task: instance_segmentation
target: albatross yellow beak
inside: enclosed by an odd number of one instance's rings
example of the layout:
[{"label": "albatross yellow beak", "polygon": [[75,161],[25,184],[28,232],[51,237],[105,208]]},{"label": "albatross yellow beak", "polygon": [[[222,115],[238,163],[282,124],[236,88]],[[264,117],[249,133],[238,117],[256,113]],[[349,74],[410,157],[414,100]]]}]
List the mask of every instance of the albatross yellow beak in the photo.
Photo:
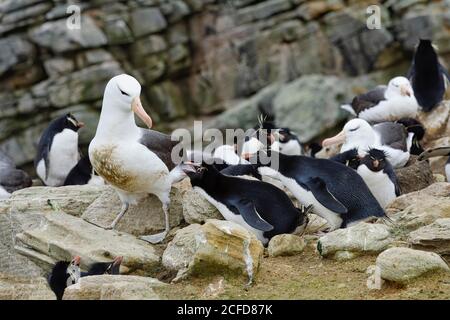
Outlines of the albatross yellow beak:
[{"label": "albatross yellow beak", "polygon": [[325,147],[326,147],[344,142],[346,138],[345,132],[343,131],[342,131],[335,136],[324,140],[323,139],[322,146]]},{"label": "albatross yellow beak", "polygon": [[141,101],[139,97],[135,97],[132,101],[131,108],[134,113],[146,124],[148,128],[151,128],[152,126],[152,120],[143,107]]},{"label": "albatross yellow beak", "polygon": [[411,93],[408,87],[409,86],[403,85],[400,88],[400,92],[402,96],[406,96],[411,97]]}]

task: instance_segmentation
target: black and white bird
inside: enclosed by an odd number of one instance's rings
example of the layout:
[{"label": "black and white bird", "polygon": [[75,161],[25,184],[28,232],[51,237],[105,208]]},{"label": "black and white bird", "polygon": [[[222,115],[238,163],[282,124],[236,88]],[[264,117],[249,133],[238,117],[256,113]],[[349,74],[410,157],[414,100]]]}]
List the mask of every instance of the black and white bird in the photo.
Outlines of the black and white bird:
[{"label": "black and white bird", "polygon": [[443,99],[450,78],[447,71],[439,62],[438,56],[432,44],[431,40],[427,39],[421,39],[417,47],[408,75],[408,77],[411,82],[414,93],[418,103],[422,108],[423,111],[428,112],[437,106]]},{"label": "black and white bird", "polygon": [[58,261],[53,267],[48,277],[48,283],[52,291],[55,293],[57,300],[62,300],[66,287],[78,283],[81,275],[80,268],[80,256],[76,256],[70,261]]},{"label": "black and white bird", "polygon": [[396,121],[396,123],[402,124],[406,129],[408,133],[408,141],[409,151],[411,155],[420,155],[424,150],[421,144],[421,142],[425,135],[426,130],[423,124],[419,121],[415,119],[411,118],[404,118]]},{"label": "black and white bird", "polygon": [[77,164],[80,158],[78,143],[78,130],[85,125],[76,119],[73,115],[69,113],[58,118],[52,121],[43,133],[38,144],[37,153],[34,162],[36,173],[46,186],[62,186],[71,169]]},{"label": "black and white bird", "polygon": [[288,128],[280,128],[272,130],[273,137],[273,141],[271,145],[271,150],[282,153],[288,155],[304,155],[303,149],[299,140],[298,136]]},{"label": "black and white bird", "polygon": [[263,244],[267,244],[270,239],[277,234],[292,233],[306,224],[307,220],[305,213],[294,206],[287,194],[271,184],[259,181],[243,179],[222,174],[212,165],[186,163],[181,165],[182,168],[189,178],[194,189],[217,208],[226,220],[236,222],[256,235]]},{"label": "black and white bird", "polygon": [[392,166],[386,158],[384,151],[375,149],[370,149],[364,157],[360,159],[360,163],[356,170],[363,179],[376,199],[377,199],[382,208],[386,208],[388,204],[401,194],[400,187],[398,183],[397,177]]},{"label": "black and white bird", "polygon": [[445,167],[445,171],[447,182],[450,182],[450,146],[445,146],[447,147],[439,147],[431,149],[429,149],[425,151],[420,155],[419,154],[418,160],[421,161],[426,160],[430,158],[442,156],[449,156],[449,157],[446,162]]},{"label": "black and white bird", "polygon": [[366,121],[362,119],[352,119],[346,123],[342,131],[335,136],[324,140],[321,144],[325,147],[342,143],[341,152],[356,148],[360,156],[364,156],[370,148],[376,148],[385,151],[387,157],[394,168],[403,167],[409,159],[410,155],[409,151],[412,137],[409,137],[406,129],[402,124],[391,122],[383,122],[372,126]]},{"label": "black and white bird", "polygon": [[81,272],[81,277],[96,275],[106,275],[104,274],[112,275],[116,275],[120,274],[120,267],[123,260],[123,256],[120,256],[115,258],[112,262],[100,262],[94,263],[90,265],[87,272]]},{"label": "black and white bird", "polygon": [[91,163],[88,155],[82,156],[76,165],[69,173],[66,178],[63,185],[65,186],[70,185],[86,185],[84,184],[93,185],[103,185],[104,183],[103,179],[100,176],[96,175]]},{"label": "black and white bird", "polygon": [[355,170],[357,169],[360,164],[361,159],[359,155],[358,150],[354,148],[338,154],[329,158],[329,160],[335,161],[345,165]]},{"label": "black and white bird", "polygon": [[153,243],[161,242],[169,230],[169,211],[171,186],[181,173],[172,159],[172,152],[178,141],[172,141],[171,137],[156,131],[141,128],[136,125],[134,113],[150,128],[152,124],[152,120],[143,107],[140,100],[141,85],[135,78],[129,75],[123,74],[114,77],[109,81],[105,89],[100,117],[95,136],[89,146],[89,157],[95,171],[116,190],[122,203],[122,208],[108,229],[113,229],[118,222],[127,211],[130,204],[136,204],[138,200],[149,194],[157,195],[162,204],[165,221],[165,230],[159,234],[142,236],[141,239]]},{"label": "black and white bird", "polygon": [[351,103],[340,107],[353,115],[372,123],[376,123],[388,121],[394,121],[403,118],[410,117],[415,118],[420,107],[417,102],[411,85],[408,79],[404,77],[395,77],[389,81],[388,86],[378,86],[374,89],[354,97]]},{"label": "black and white bird", "polygon": [[4,153],[0,151],[0,200],[9,198],[12,192],[25,188],[32,186],[32,181],[29,175],[24,171],[16,168],[14,161],[8,156]]},{"label": "black and white bird", "polygon": [[340,163],[326,159],[319,159],[303,156],[289,156],[272,152],[273,159],[277,159],[278,167],[270,164],[262,165],[258,169],[262,176],[268,176],[280,180],[303,205],[312,206],[313,212],[327,220],[331,230],[349,226],[359,221],[366,220],[376,217],[385,217],[384,211],[359,174],[354,170]]}]

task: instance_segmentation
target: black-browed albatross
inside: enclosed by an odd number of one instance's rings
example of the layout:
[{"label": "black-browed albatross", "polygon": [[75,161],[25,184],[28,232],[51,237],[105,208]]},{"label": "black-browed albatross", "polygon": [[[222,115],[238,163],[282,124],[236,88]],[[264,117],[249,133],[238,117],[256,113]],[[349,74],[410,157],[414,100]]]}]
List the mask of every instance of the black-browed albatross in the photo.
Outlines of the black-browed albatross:
[{"label": "black-browed albatross", "polygon": [[155,194],[161,202],[165,217],[165,230],[160,234],[141,236],[141,239],[153,243],[161,242],[165,237],[169,229],[169,221],[168,212],[170,201],[169,193],[175,176],[171,170],[176,167],[171,157],[172,148],[178,143],[169,136],[156,131],[141,128],[136,125],[134,115],[135,114],[151,129],[153,121],[143,108],[140,99],[141,86],[135,78],[129,75],[123,74],[114,77],[109,81],[105,89],[101,113],[95,137],[91,142],[89,148],[89,156],[96,172],[116,190],[122,202],[122,207],[119,213],[108,229],[113,229],[126,212],[130,204],[136,204],[139,199],[149,194]]}]

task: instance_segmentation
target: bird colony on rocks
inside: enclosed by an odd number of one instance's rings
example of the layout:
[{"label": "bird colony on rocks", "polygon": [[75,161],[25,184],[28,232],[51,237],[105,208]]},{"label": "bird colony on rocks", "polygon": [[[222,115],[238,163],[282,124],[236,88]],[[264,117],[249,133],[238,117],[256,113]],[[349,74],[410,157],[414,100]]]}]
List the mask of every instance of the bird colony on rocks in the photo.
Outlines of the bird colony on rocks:
[{"label": "bird colony on rocks", "polygon": [[[221,145],[211,151],[185,150],[185,157],[177,161],[173,155],[178,143],[171,136],[151,129],[154,123],[141,102],[141,83],[131,75],[119,74],[112,77],[104,89],[100,118],[86,154],[81,154],[78,139],[84,125],[74,113],[64,114],[51,121],[41,135],[34,162],[35,172],[45,187],[31,187],[31,178],[14,164],[9,155],[0,154],[0,213],[17,226],[12,231],[18,244],[11,249],[11,265],[22,263],[30,273],[39,274],[43,270],[49,271],[48,284],[57,299],[84,297],[103,298],[93,293],[95,286],[113,286],[114,281],[139,288],[151,288],[151,295],[140,298],[159,298],[153,291],[164,284],[156,280],[136,280],[132,275],[157,277],[161,268],[173,273],[172,281],[182,281],[189,277],[233,273],[245,276],[250,286],[255,280],[267,246],[270,257],[299,254],[309,241],[317,242],[317,253],[325,258],[346,260],[365,254],[380,254],[375,262],[381,270],[380,277],[388,281],[405,282],[433,269],[448,272],[448,267],[440,255],[450,255],[449,194],[450,160],[433,167],[434,172],[446,173],[433,175],[429,164],[434,157],[450,156],[449,140],[427,132],[439,130],[432,118],[449,115],[449,104],[443,101],[449,78],[447,71],[439,62],[431,41],[424,39],[418,43],[408,75],[395,76],[388,83],[356,96],[341,108],[349,112],[349,118],[339,133],[315,144],[304,144],[292,128],[277,126],[278,120],[273,112],[260,107],[261,117],[255,120],[255,132],[232,145]],[[414,249],[398,247],[398,227],[409,230],[405,241]],[[402,187],[406,184],[415,185],[414,193],[405,193]],[[148,127],[143,129],[136,124],[135,114]],[[432,177],[425,182],[420,180],[425,170]],[[324,228],[313,228],[317,219],[323,221]],[[154,246],[165,249],[161,258]],[[420,203],[421,195],[431,203]],[[264,155],[272,161],[263,162]],[[427,188],[418,188],[424,182]]]}]

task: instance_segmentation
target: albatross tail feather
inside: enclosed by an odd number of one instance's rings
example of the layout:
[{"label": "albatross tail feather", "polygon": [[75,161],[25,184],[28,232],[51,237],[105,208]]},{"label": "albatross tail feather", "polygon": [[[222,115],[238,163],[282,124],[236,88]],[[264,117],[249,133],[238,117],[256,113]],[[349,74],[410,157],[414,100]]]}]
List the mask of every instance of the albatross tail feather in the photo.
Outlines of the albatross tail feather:
[{"label": "albatross tail feather", "polygon": [[356,113],[350,104],[343,104],[345,105],[341,105],[340,108],[348,112],[354,116],[358,116],[357,115]]}]

